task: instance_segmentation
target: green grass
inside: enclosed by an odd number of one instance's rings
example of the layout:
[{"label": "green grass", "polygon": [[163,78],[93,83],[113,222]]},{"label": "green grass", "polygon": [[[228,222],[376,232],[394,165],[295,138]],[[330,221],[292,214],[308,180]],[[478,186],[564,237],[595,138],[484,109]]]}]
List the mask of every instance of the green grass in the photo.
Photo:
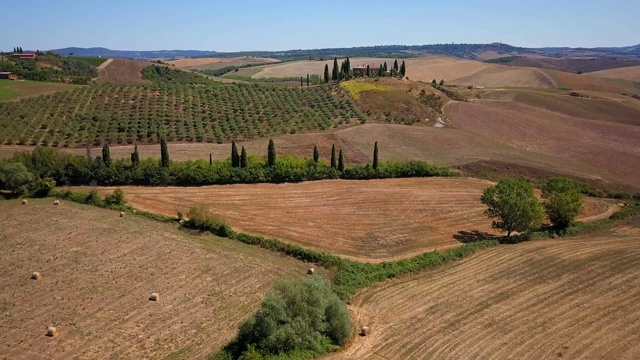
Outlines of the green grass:
[{"label": "green grass", "polygon": [[13,81],[9,80],[0,80],[0,101],[11,99],[19,96],[19,93],[15,92],[10,89],[10,85],[12,85]]},{"label": "green grass", "polygon": [[23,80],[0,80],[0,101],[20,99],[18,98],[39,95],[48,94],[60,91],[69,90],[77,88],[79,86],[61,83],[42,82]]},{"label": "green grass", "polygon": [[75,59],[86,62],[87,63],[93,66],[97,67],[99,66],[107,60],[108,60],[108,58],[88,57],[75,57]]}]

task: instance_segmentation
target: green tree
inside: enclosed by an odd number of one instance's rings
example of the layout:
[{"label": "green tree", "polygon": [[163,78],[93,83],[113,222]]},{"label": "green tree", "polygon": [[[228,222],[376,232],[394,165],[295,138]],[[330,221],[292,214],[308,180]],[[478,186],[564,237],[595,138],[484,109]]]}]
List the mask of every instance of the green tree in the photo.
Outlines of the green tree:
[{"label": "green tree", "polygon": [[489,207],[484,213],[489,217],[494,219],[492,227],[506,231],[508,237],[515,231],[522,232],[540,226],[544,216],[542,208],[534,193],[533,187],[527,182],[523,180],[515,180],[505,179],[498,182],[495,186],[485,189],[481,197],[481,202]]},{"label": "green tree", "polygon": [[336,157],[335,144],[332,144],[331,157],[330,164],[331,168],[337,168]]},{"label": "green tree", "polygon": [[303,78],[301,75],[300,80],[301,89],[304,85]]},{"label": "green tree", "polygon": [[246,150],[244,146],[243,145],[241,149],[240,162],[240,167],[243,168],[247,168],[248,164],[248,159]]},{"label": "green tree", "polygon": [[36,178],[32,173],[28,171],[24,164],[17,162],[10,162],[0,165],[0,184],[2,189],[10,191],[15,194],[21,195],[28,194],[29,186]]},{"label": "green tree", "polygon": [[400,68],[400,75],[401,73],[402,77],[404,77],[406,73],[406,66],[404,61],[403,60]]},{"label": "green tree", "polygon": [[440,86],[442,86],[446,83],[445,82],[442,78],[439,83]]},{"label": "green tree", "polygon": [[232,168],[233,167],[239,167],[240,163],[239,155],[236,143],[234,142],[236,141],[232,141],[231,161]]},{"label": "green tree", "polygon": [[555,177],[547,180],[542,189],[543,206],[548,217],[552,224],[562,229],[566,228],[571,224],[582,209],[583,205],[583,198],[580,189],[576,183],[570,179],[559,177]]},{"label": "green tree", "polygon": [[307,72],[307,75],[306,82],[308,88],[310,85],[310,76]]},{"label": "green tree", "polygon": [[383,68],[383,74],[386,74],[388,71],[387,63],[385,62],[384,61]]},{"label": "green tree", "polygon": [[329,82],[329,71],[328,64],[325,64],[324,77],[324,82],[327,83]]},{"label": "green tree", "polygon": [[383,76],[383,67],[381,66],[379,66],[378,71],[378,76],[381,77]]},{"label": "green tree", "polygon": [[366,72],[366,76],[369,77],[371,76],[370,66],[367,63]]},{"label": "green tree", "polygon": [[165,168],[169,167],[169,155],[167,143],[163,135],[160,140],[161,156],[161,166]]},{"label": "green tree", "polygon": [[270,168],[271,167],[275,166],[276,160],[276,152],[275,145],[272,139],[269,140],[268,149],[268,159],[267,164]]},{"label": "green tree", "polygon": [[394,62],[393,67],[393,71],[397,73],[399,69],[397,59],[395,59]]},{"label": "green tree", "polygon": [[212,155],[210,152],[209,159],[209,165],[213,165],[212,156]]},{"label": "green tree", "polygon": [[340,148],[339,152],[338,163],[338,170],[341,172],[343,172],[345,167],[344,164],[344,158],[342,150]]},{"label": "green tree", "polygon": [[431,85],[435,87],[436,85],[437,87],[437,84],[436,79],[433,79],[431,83]]},{"label": "green tree", "polygon": [[375,170],[377,170],[378,166],[378,145],[377,140],[374,145],[373,159],[372,168]]},{"label": "green tree", "polygon": [[319,151],[317,146],[314,146],[313,155],[313,159],[316,164],[319,160]]},{"label": "green tree", "polygon": [[104,163],[107,167],[111,166],[112,162],[112,160],[110,154],[110,150],[107,142],[105,144],[102,149],[102,159]]},{"label": "green tree", "polygon": [[337,61],[337,57],[334,57],[334,62],[332,72],[332,79],[333,81],[337,81],[338,80],[339,70]]},{"label": "green tree", "polygon": [[140,162],[140,158],[138,149],[137,144],[137,142],[134,146],[134,150],[131,154],[130,159],[131,157],[131,162],[133,166],[138,166]]}]

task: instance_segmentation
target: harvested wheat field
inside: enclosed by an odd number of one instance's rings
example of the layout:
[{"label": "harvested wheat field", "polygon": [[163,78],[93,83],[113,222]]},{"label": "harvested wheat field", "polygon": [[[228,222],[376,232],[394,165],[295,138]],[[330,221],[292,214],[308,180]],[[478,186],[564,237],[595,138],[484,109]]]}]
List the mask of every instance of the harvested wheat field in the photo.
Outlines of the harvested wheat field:
[{"label": "harvested wheat field", "polygon": [[[491,222],[483,213],[485,207],[479,200],[482,192],[491,182],[476,179],[454,178],[414,178],[360,181],[346,180],[330,180],[288,184],[245,184],[197,187],[122,187],[128,203],[139,209],[174,217],[179,209],[185,214],[191,206],[204,205],[231,225],[234,229],[255,234],[274,237],[283,241],[361,261],[378,262],[400,259],[435,249],[444,250],[475,239],[479,236],[489,236],[498,234],[491,229]],[[608,206],[589,206],[584,216],[591,217],[610,210]],[[104,194],[111,192],[113,188],[103,188],[98,191]]]},{"label": "harvested wheat field", "polygon": [[640,358],[640,245],[640,223],[637,218],[634,224],[626,224],[606,232],[558,240],[541,240],[484,250],[470,258],[406,278],[390,281],[362,292],[352,301],[351,310],[357,326],[367,325],[371,328],[369,336],[355,338],[347,349],[328,358],[335,359],[636,359]]},{"label": "harvested wheat field", "polygon": [[633,81],[640,82],[640,64],[635,66],[618,68],[598,71],[593,73],[593,75],[601,76],[611,78],[621,79]]},{"label": "harvested wheat field", "polygon": [[[256,311],[264,295],[277,277],[305,275],[308,265],[255,247],[207,235],[190,235],[169,224],[164,224],[130,214],[120,217],[118,212],[61,201],[60,205],[52,206],[52,199],[31,200],[27,207],[18,200],[0,202],[4,222],[0,232],[0,303],[2,307],[0,343],[0,359],[25,359],[46,358],[69,359],[123,358],[130,359],[153,358],[201,358],[219,349],[235,336],[239,324]],[[49,326],[55,326],[59,334],[53,338],[45,336]],[[41,273],[41,279],[31,280],[32,272]],[[152,293],[159,293],[158,301],[148,300]]]},{"label": "harvested wheat field", "polygon": [[198,58],[189,58],[167,61],[166,63],[173,65],[177,68],[196,69],[216,69],[228,66],[240,66],[249,64],[268,63],[277,63],[279,60],[267,58],[248,56],[241,56],[243,57],[219,58],[214,57]]},{"label": "harvested wheat field", "polygon": [[151,82],[142,78],[141,70],[152,64],[150,62],[122,59],[109,59],[99,67],[99,75],[97,81],[99,83],[111,83],[129,85],[149,84]]}]

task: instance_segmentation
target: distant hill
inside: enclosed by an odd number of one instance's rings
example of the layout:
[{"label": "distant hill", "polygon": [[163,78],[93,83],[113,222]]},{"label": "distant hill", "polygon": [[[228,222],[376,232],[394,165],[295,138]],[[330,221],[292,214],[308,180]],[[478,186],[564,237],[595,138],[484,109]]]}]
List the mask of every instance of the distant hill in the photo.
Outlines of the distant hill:
[{"label": "distant hill", "polygon": [[143,60],[166,59],[175,59],[191,57],[224,57],[255,56],[282,60],[293,59],[327,59],[335,56],[386,57],[412,57],[430,54],[451,56],[478,60],[479,54],[490,52],[503,56],[533,54],[558,58],[600,58],[623,57],[631,59],[640,59],[640,44],[625,47],[574,48],[566,47],[524,48],[501,43],[479,44],[452,44],[410,45],[393,45],[340,48],[310,49],[297,49],[281,51],[260,51],[226,52],[195,50],[160,50],[156,51],[114,50],[100,47],[88,48],[71,47],[51,50],[59,54],[86,57],[96,57],[123,58]]}]

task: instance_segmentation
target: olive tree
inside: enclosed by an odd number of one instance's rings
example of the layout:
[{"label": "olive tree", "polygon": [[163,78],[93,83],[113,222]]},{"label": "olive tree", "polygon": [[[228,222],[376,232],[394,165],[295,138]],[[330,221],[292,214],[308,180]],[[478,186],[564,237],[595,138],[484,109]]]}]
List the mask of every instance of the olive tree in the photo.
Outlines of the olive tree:
[{"label": "olive tree", "polygon": [[535,195],[532,186],[527,182],[523,180],[515,180],[505,179],[498,182],[495,186],[485,189],[481,197],[481,201],[488,207],[484,214],[493,219],[492,227],[503,230],[507,232],[507,238],[513,231],[522,232],[540,226],[544,216],[542,207]]}]

